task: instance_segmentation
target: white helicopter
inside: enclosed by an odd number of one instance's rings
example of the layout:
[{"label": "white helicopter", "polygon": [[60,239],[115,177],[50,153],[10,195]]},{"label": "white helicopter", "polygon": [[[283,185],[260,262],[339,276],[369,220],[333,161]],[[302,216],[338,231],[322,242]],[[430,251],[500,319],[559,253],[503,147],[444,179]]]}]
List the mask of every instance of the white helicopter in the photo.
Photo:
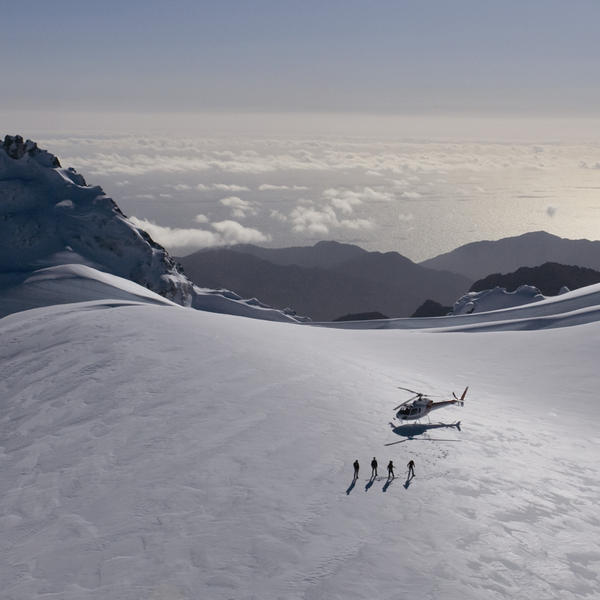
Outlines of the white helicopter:
[{"label": "white helicopter", "polygon": [[433,410],[446,406],[453,405],[463,406],[465,397],[468,390],[468,385],[461,396],[457,397],[453,392],[453,399],[445,401],[435,402],[431,399],[429,395],[402,387],[398,387],[415,395],[393,409],[397,411],[396,418],[402,421],[418,420],[427,415]]}]

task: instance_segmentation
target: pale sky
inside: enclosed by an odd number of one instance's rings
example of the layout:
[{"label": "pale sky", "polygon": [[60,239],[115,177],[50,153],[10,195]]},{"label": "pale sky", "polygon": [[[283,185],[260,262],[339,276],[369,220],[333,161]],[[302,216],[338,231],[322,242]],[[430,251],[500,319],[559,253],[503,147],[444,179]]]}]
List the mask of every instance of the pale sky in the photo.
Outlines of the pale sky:
[{"label": "pale sky", "polygon": [[386,1],[324,0],[315,1],[255,0],[251,1],[146,0],[89,2],[65,0],[16,2],[1,1],[0,68],[3,109],[118,111],[237,111],[477,114],[600,116],[600,80],[597,75],[600,62],[600,2],[596,0],[458,0]]}]

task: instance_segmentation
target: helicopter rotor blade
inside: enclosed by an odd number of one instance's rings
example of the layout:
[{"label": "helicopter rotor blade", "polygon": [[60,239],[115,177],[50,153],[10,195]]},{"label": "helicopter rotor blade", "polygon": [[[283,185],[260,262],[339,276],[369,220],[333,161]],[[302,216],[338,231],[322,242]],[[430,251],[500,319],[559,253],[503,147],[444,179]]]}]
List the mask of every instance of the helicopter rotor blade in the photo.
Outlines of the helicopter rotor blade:
[{"label": "helicopter rotor blade", "polygon": [[399,389],[407,391],[413,394],[418,397],[442,397],[438,394],[430,394],[422,392],[418,392],[414,390],[400,386],[397,386],[397,389]]},{"label": "helicopter rotor blade", "polygon": [[394,408],[393,410],[397,410],[401,407],[411,402],[415,399],[419,397],[419,394],[417,394],[417,395],[405,401]]},{"label": "helicopter rotor blade", "polygon": [[401,386],[398,386],[397,390],[398,389],[399,389],[407,391],[413,394],[418,395],[421,393]]}]

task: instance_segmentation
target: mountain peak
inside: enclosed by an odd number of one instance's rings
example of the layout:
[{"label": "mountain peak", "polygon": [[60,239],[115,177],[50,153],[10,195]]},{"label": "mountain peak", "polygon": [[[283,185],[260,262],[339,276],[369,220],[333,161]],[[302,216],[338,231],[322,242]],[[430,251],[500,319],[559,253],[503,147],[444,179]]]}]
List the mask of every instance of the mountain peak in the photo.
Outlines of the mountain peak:
[{"label": "mountain peak", "polygon": [[135,282],[180,305],[216,311],[277,320],[297,320],[253,300],[245,301],[227,290],[208,290],[193,285],[182,272],[175,261],[164,248],[153,240],[148,233],[134,225],[122,212],[112,198],[106,196],[101,187],[88,185],[83,177],[72,168],[62,168],[57,157],[20,136],[6,135],[0,145],[0,275],[4,274],[9,279],[16,273],[24,274],[59,265],[79,264]]},{"label": "mountain peak", "polygon": [[486,240],[468,243],[451,251],[420,263],[421,265],[436,269],[442,269],[462,274],[474,280],[481,279],[493,273],[510,273],[521,267],[537,267],[549,261],[566,265],[574,265],[600,270],[600,241],[593,241],[582,239],[568,239],[543,231],[534,231],[493,241]]},{"label": "mountain peak", "polygon": [[40,165],[55,168],[61,167],[59,159],[54,155],[45,150],[40,149],[36,143],[29,139],[24,141],[23,137],[19,135],[5,135],[3,142],[1,147],[9,158],[16,160],[20,160],[26,155],[35,159]]}]

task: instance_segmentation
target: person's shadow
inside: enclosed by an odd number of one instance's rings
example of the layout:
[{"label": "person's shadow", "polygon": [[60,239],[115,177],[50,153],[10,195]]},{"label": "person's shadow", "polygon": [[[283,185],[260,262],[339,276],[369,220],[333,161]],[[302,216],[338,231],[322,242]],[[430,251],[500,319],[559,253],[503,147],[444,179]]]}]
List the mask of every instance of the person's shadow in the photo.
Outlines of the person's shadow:
[{"label": "person's shadow", "polygon": [[346,491],[346,493],[348,496],[355,486],[356,482],[358,478],[359,477],[355,476],[352,481],[350,485]]},{"label": "person's shadow", "polygon": [[370,480],[367,483],[365,487],[365,491],[368,491],[372,486],[376,479],[376,477],[375,476],[371,476]]},{"label": "person's shadow", "polygon": [[391,483],[394,481],[395,477],[389,477],[386,482],[382,489],[383,492],[386,492],[388,489]]},{"label": "person's shadow", "polygon": [[414,474],[409,474],[404,484],[404,488],[407,489],[408,489],[410,485],[413,478],[414,478]]}]

